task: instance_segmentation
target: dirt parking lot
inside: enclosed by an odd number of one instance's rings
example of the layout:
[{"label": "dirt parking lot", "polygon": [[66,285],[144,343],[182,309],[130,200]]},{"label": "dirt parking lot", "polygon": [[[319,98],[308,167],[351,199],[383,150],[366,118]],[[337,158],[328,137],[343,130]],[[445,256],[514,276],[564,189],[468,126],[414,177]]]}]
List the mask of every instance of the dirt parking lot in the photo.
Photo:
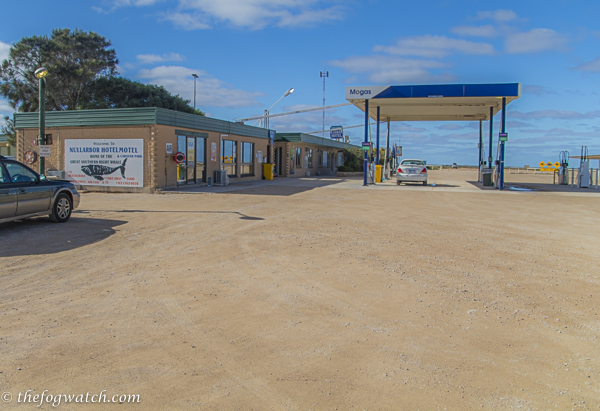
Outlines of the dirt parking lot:
[{"label": "dirt parking lot", "polygon": [[511,185],[533,187],[538,191],[483,190],[469,182],[477,179],[473,171],[445,170],[430,172],[430,186],[384,184],[364,189],[358,179],[321,178],[258,184],[232,190],[215,188],[151,195],[85,193],[71,221],[62,225],[39,219],[0,225],[0,393],[11,393],[12,401],[1,404],[6,409],[34,409],[35,403],[18,403],[19,393],[76,394],[138,394],[141,402],[120,405],[64,403],[57,407],[44,403],[41,409],[360,410],[498,409],[503,410],[600,409],[600,190],[554,190],[549,176],[507,175]]}]

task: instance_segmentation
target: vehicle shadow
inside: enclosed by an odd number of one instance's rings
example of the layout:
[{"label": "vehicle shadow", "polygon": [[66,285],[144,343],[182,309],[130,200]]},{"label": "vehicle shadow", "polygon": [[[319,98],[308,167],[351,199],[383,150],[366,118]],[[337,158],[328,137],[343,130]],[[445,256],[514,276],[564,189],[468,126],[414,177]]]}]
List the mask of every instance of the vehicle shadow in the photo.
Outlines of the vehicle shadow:
[{"label": "vehicle shadow", "polygon": [[0,257],[8,257],[49,254],[53,254],[71,250],[99,242],[116,233],[115,228],[128,222],[127,221],[90,218],[77,218],[74,214],[67,223],[60,224],[51,222],[49,218],[27,219],[0,224],[0,232],[2,239],[0,243]]}]

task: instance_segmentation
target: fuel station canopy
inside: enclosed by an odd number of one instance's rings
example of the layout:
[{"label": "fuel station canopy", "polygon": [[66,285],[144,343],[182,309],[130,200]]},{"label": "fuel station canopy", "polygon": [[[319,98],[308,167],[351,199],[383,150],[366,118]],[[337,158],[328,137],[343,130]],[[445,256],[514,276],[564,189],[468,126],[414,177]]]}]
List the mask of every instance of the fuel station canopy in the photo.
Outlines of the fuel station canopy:
[{"label": "fuel station canopy", "polygon": [[[367,105],[368,114],[373,120],[377,120],[377,107],[379,107],[381,120],[400,121],[452,121],[489,120],[491,116],[502,110],[502,99],[506,98],[506,104],[519,98],[521,93],[521,83],[511,83],[507,84],[462,84],[428,85],[382,86],[346,87],[346,99],[364,112]],[[369,100],[368,105],[364,100]]]}]

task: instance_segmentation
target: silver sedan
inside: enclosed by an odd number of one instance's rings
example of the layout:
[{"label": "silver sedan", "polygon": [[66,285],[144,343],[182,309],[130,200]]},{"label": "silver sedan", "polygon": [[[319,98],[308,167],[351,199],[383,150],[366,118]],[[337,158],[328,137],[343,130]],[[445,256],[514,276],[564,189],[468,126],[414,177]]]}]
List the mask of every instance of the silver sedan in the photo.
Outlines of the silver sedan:
[{"label": "silver sedan", "polygon": [[428,172],[424,161],[416,159],[406,159],[401,161],[400,165],[398,167],[396,175],[397,179],[397,185],[399,185],[403,182],[422,182],[425,187],[427,184]]}]

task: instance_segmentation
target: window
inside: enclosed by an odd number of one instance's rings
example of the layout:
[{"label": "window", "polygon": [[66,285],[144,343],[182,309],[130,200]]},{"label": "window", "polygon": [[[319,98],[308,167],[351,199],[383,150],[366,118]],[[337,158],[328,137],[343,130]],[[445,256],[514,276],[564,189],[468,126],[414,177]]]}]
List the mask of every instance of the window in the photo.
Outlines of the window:
[{"label": "window", "polygon": [[254,175],[254,144],[247,142],[241,142],[241,175],[248,175],[246,176]]},{"label": "window", "polygon": [[12,182],[36,182],[37,178],[36,174],[24,166],[18,163],[7,162],[5,165],[8,172],[10,176]]},{"label": "window", "polygon": [[308,148],[306,148],[307,158],[307,167],[309,168],[313,168],[313,150]]},{"label": "window", "polygon": [[222,155],[223,170],[227,170],[227,174],[232,177],[237,177],[237,169],[236,142],[228,140],[223,140]]},{"label": "window", "polygon": [[0,184],[5,183],[10,183],[10,178],[2,165],[2,163],[0,163]]},{"label": "window", "polygon": [[321,150],[319,149],[317,149],[318,166],[318,167],[322,167],[322,159]]},{"label": "window", "polygon": [[296,148],[296,168],[298,169],[302,168],[302,161],[301,152],[301,148]]},{"label": "window", "polygon": [[328,153],[327,151],[323,151],[323,167],[327,167],[328,163]]}]

